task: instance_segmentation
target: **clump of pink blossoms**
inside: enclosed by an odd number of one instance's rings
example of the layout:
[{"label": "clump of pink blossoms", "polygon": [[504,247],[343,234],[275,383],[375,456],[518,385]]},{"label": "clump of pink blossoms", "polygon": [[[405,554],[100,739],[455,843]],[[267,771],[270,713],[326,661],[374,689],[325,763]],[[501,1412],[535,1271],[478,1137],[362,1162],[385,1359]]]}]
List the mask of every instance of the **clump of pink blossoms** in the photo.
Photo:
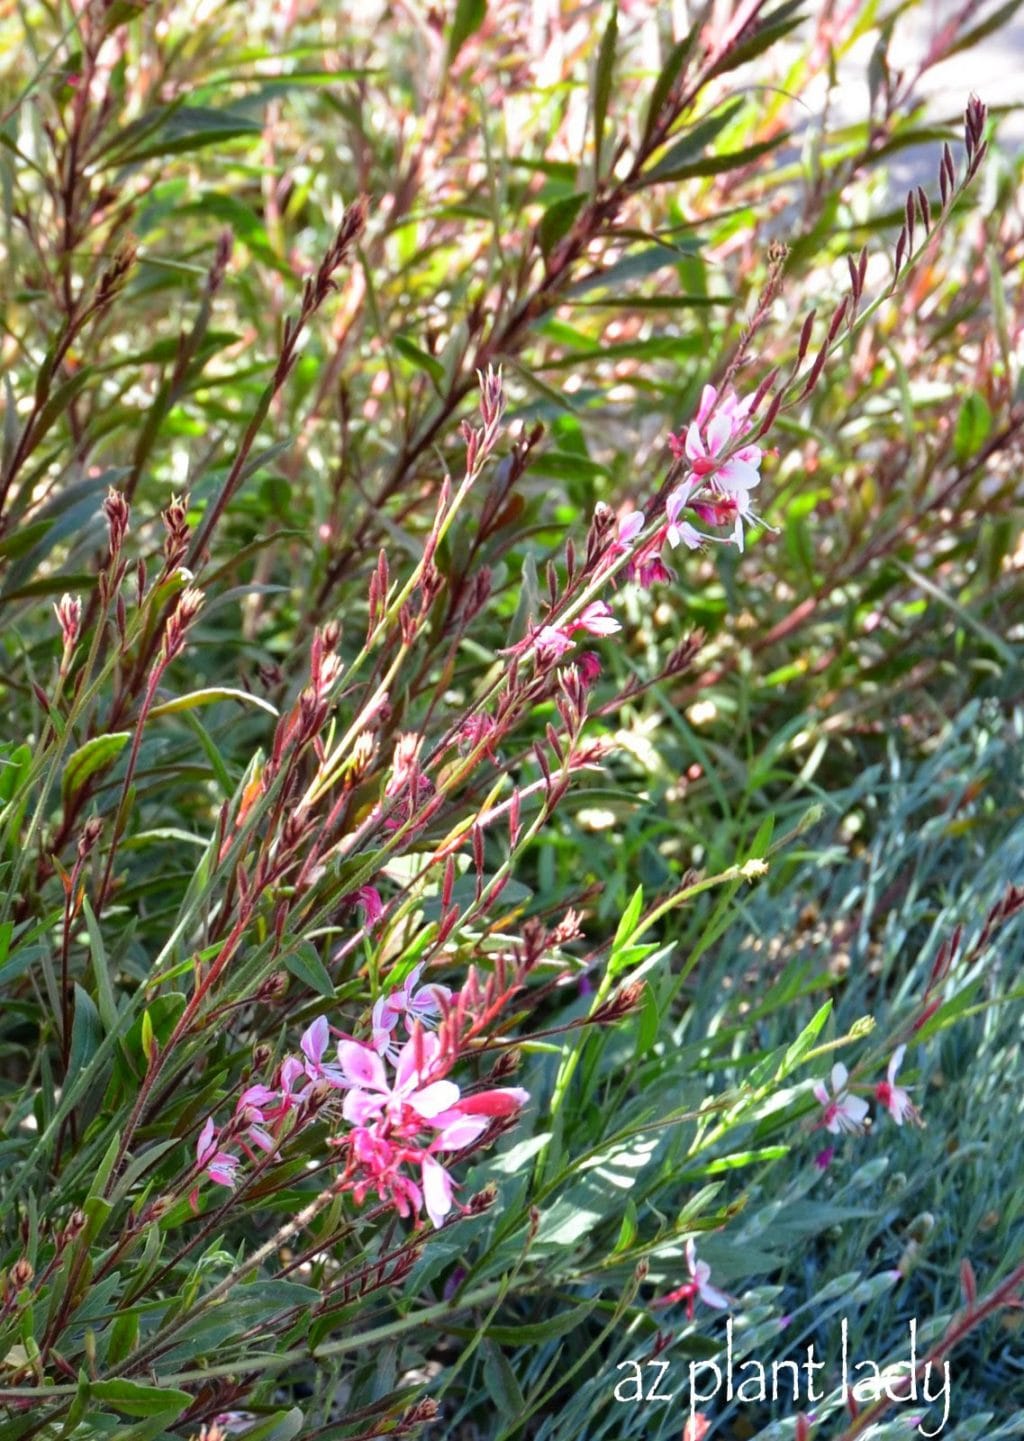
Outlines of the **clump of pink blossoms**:
[{"label": "clump of pink blossoms", "polygon": [[[424,1032],[424,1023],[436,1018],[453,997],[449,988],[439,985],[418,986],[421,965],[403,983],[376,1003],[372,1014],[372,1046],[343,1035],[336,1045],[336,1059],[328,1059],[332,1031],[325,1015],[314,1020],[300,1038],[300,1056],[288,1056],[278,1071],[278,1086],[251,1085],[239,1096],[233,1121],[218,1134],[211,1116],[204,1124],[196,1147],[196,1164],[215,1183],[232,1189],[237,1183],[241,1158],[226,1148],[233,1141],[253,1161],[257,1150],[273,1155],[284,1138],[286,1118],[297,1111],[299,1125],[334,1091],[345,1092],[340,1115],[349,1128],[330,1142],[344,1154],[343,1184],[360,1204],[370,1192],[394,1206],[401,1217],[418,1216],[424,1209],[435,1227],[441,1226],[455,1204],[455,1184],[442,1159],[475,1144],[494,1122],[513,1118],[530,1097],[522,1088],[497,1088],[465,1095],[449,1075],[456,1056],[446,1053],[437,1035]],[[409,1036],[401,1047],[393,1033],[403,1016]]]},{"label": "clump of pink blossoms", "polygon": [[343,1116],[354,1128],[347,1138],[353,1192],[358,1202],[370,1191],[394,1203],[400,1215],[416,1214],[423,1206],[435,1227],[440,1227],[454,1204],[454,1182],[438,1156],[463,1150],[481,1137],[493,1120],[513,1116],[529,1097],[521,1088],[494,1089],[463,1097],[456,1082],[436,1074],[445,1068],[439,1039],[418,1029],[397,1054],[393,1077],[389,1079],[383,1058],[371,1048],[352,1041],[339,1044],[339,1059],[349,1088],[343,1102]]},{"label": "clump of pink blossoms", "polygon": [[583,610],[578,618],[560,626],[546,625],[539,628],[532,636],[532,645],[541,661],[557,661],[574,646],[573,635],[581,630],[593,636],[606,637],[619,631],[622,627],[604,601],[594,601]]},{"label": "clump of pink blossoms", "polygon": [[733,522],[729,540],[742,551],[745,523],[765,524],[752,512],[751,492],[759,482],[763,449],[745,438],[750,428],[750,415],[755,396],[740,399],[730,390],[722,394],[711,385],[705,385],[696,416],[683,435],[669,435],[668,442],[674,458],[689,465],[681,486],[671,493],[666,503],[667,527],[665,537],[673,548],[680,543],[694,550],[704,540],[717,538],[698,531],[692,523],[681,518],[684,510],[690,510],[706,524],[721,525]]}]

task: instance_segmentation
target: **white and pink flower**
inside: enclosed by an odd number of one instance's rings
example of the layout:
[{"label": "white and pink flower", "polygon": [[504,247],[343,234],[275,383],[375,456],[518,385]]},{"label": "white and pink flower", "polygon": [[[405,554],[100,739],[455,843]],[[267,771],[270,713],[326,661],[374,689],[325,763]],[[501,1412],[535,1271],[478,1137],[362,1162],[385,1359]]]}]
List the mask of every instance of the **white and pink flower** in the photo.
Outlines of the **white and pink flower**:
[{"label": "white and pink flower", "polygon": [[707,1263],[696,1258],[695,1242],[691,1237],[686,1244],[685,1253],[690,1279],[671,1292],[653,1303],[657,1306],[667,1306],[685,1300],[687,1318],[692,1320],[698,1299],[714,1309],[728,1309],[731,1303],[730,1297],[710,1283],[711,1269]]},{"label": "white and pink flower", "polygon": [[412,971],[403,984],[375,1003],[372,1014],[372,1043],[375,1050],[393,1061],[397,1059],[399,1048],[393,1033],[403,1015],[410,1034],[416,1021],[427,1027],[434,1025],[441,1014],[443,1004],[451,1000],[452,993],[449,987],[436,983],[418,984],[425,966],[421,962]]},{"label": "white and pink flower", "polygon": [[239,1163],[238,1157],[219,1149],[218,1136],[212,1117],[209,1117],[200,1131],[196,1147],[196,1164],[205,1170],[210,1179],[216,1183],[229,1188],[233,1188]]},{"label": "white and pink flower", "polygon": [[847,1091],[848,1074],[847,1067],[838,1061],[831,1070],[831,1095],[825,1082],[814,1083],[813,1093],[825,1112],[820,1124],[832,1134],[863,1134],[869,1110],[868,1104],[863,1098],[853,1095]]},{"label": "white and pink flower", "polygon": [[906,1045],[901,1045],[896,1049],[891,1058],[887,1070],[887,1078],[876,1086],[875,1094],[879,1104],[887,1110],[896,1124],[901,1126],[905,1121],[915,1125],[922,1125],[923,1121],[917,1108],[910,1099],[909,1091],[896,1085],[895,1079],[906,1053]]}]

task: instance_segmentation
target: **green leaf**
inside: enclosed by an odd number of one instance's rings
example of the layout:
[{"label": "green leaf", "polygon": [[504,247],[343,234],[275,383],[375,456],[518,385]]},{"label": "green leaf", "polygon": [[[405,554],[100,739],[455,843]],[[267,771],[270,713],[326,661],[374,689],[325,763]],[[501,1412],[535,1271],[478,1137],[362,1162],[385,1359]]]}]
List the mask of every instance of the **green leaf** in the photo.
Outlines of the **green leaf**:
[{"label": "green leaf", "polygon": [[787,130],[769,140],[757,143],[739,150],[717,154],[687,165],[678,165],[669,173],[656,176],[659,181],[671,180],[676,181],[689,178],[715,175],[746,166],[785,143],[790,134]]},{"label": "green leaf", "polygon": [[489,1340],[483,1371],[483,1379],[488,1392],[504,1417],[511,1421],[520,1417],[526,1408],[526,1402],[514,1372],[501,1347]]},{"label": "green leaf", "polygon": [[102,935],[95,915],[87,897],[83,895],[82,904],[91,949],[99,1012],[101,1019],[106,1030],[111,1031],[117,1027],[118,1014],[110,977],[109,965]]},{"label": "green leaf", "polygon": [[631,1197],[627,1196],[618,1238],[613,1249],[613,1255],[630,1249],[638,1235],[637,1212],[635,1204]]},{"label": "green leaf", "polygon": [[821,1007],[799,1036],[787,1049],[776,1073],[775,1081],[780,1081],[794,1070],[813,1047],[816,1040],[832,1012],[832,1001],[828,1000]]},{"label": "green leaf", "polygon": [[440,360],[431,355],[405,336],[396,334],[393,339],[394,348],[418,369],[428,374],[439,388],[443,383],[445,378],[444,367]]},{"label": "green leaf", "polygon": [[656,1041],[660,1024],[660,1012],[656,995],[650,983],[645,983],[643,989],[643,997],[640,1009],[635,1048],[635,1058],[639,1060],[647,1056]]},{"label": "green leaf", "polygon": [[982,40],[1002,27],[1016,14],[1024,0],[1009,0],[971,30],[963,32],[943,55],[942,60],[953,55],[974,47]]},{"label": "green leaf", "polygon": [[66,808],[71,797],[79,791],[91,775],[107,767],[113,762],[131,739],[131,733],[126,730],[92,738],[72,753],[65,766],[61,786],[63,802]]},{"label": "green leaf", "polygon": [[0,558],[13,559],[27,551],[39,540],[43,538],[54,523],[53,518],[47,518],[14,530],[0,541]]},{"label": "green leaf", "polygon": [[301,1434],[305,1419],[300,1408],[294,1407],[286,1411],[279,1411],[265,1418],[253,1427],[247,1428],[246,1435],[250,1441],[291,1441]]},{"label": "green leaf", "polygon": [[249,692],[225,686],[216,686],[201,689],[152,706],[149,712],[150,718],[173,714],[226,700],[234,700],[256,706],[276,718],[279,712],[270,702]]},{"label": "green leaf", "polygon": [[595,1297],[575,1307],[558,1312],[546,1321],[516,1325],[492,1325],[487,1330],[488,1339],[500,1344],[515,1345],[537,1345],[549,1340],[555,1339],[574,1330],[587,1319],[598,1303],[599,1298]]},{"label": "green leaf", "polygon": [[76,982],[74,988],[74,1009],[67,1077],[70,1082],[86,1066],[95,1054],[105,1035],[98,1010],[90,995]]},{"label": "green leaf", "polygon": [[746,103],[744,99],[733,100],[723,111],[693,126],[669,148],[660,161],[642,175],[644,183],[674,178],[679,167],[687,165],[703,154],[716,137],[729,125]]},{"label": "green leaf", "polygon": [[481,26],[486,14],[486,0],[457,0],[455,11],[449,34],[447,61],[447,66],[451,66],[466,40]]},{"label": "green leaf", "polygon": [[760,54],[803,22],[804,17],[797,13],[805,0],[789,0],[769,15],[760,18],[749,40],[728,48],[719,60],[707,74],[708,79],[735,69]]},{"label": "green leaf", "polygon": [[137,147],[117,150],[104,161],[106,166],[123,166],[166,155],[186,153],[243,137],[254,138],[262,134],[262,126],[257,120],[226,110],[182,105],[174,108],[165,116],[155,116],[156,124],[151,127],[154,137],[151,141],[142,143]]},{"label": "green leaf", "polygon": [[305,941],[300,943],[295,952],[285,955],[283,959],[286,969],[305,985],[325,998],[334,1000],[334,984],[312,942]]},{"label": "green leaf", "polygon": [[594,181],[596,190],[600,177],[603,140],[611,89],[617,39],[617,5],[613,5],[612,11],[600,45],[595,73],[593,91],[594,152]]},{"label": "green leaf", "polygon": [[992,414],[984,398],[978,392],[971,392],[966,397],[959,412],[954,435],[954,450],[957,460],[965,461],[978,454],[991,431],[992,423]]},{"label": "green leaf", "polygon": [[661,113],[686,65],[699,33],[699,26],[694,26],[684,38],[673,46],[652,90],[646,114],[641,144],[642,148],[647,146],[653,134]]},{"label": "green leaf", "polygon": [[141,1417],[148,1417],[166,1413],[176,1418],[195,1400],[189,1393],[170,1388],[148,1385],[124,1379],[91,1382],[90,1390],[93,1397],[106,1403],[124,1414]]},{"label": "green leaf", "polygon": [[537,226],[537,238],[543,255],[546,260],[557,244],[570,230],[575,219],[587,198],[584,193],[579,192],[558,199],[546,210]]},{"label": "green leaf", "polygon": [[637,886],[619,921],[612,944],[612,954],[622,947],[632,935],[640,918],[643,907],[643,886]]},{"label": "green leaf", "polygon": [[122,1361],[137,1347],[139,1339],[139,1318],[137,1312],[122,1312],[115,1317],[111,1330],[107,1348],[106,1361],[107,1367],[114,1368]]}]

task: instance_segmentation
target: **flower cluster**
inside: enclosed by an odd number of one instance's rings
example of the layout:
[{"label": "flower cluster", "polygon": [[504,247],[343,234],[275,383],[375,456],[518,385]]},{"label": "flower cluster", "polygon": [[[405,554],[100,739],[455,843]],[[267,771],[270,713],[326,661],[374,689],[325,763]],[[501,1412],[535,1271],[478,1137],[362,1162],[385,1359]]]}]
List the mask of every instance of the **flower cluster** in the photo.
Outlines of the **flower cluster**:
[{"label": "flower cluster", "polygon": [[[848,1088],[849,1074],[843,1063],[836,1063],[832,1069],[830,1079],[831,1088],[822,1080],[813,1085],[814,1095],[823,1109],[823,1115],[818,1124],[832,1134],[864,1134],[870,1109],[867,1100],[850,1092]],[[902,1044],[893,1053],[887,1069],[887,1077],[874,1088],[875,1099],[890,1115],[897,1126],[906,1122],[919,1125],[923,1124],[919,1111],[911,1101],[908,1090],[897,1085],[896,1078],[907,1049]],[[833,1156],[831,1148],[816,1159],[823,1170]]]},{"label": "flower cluster", "polygon": [[[671,490],[665,502],[665,523],[645,542],[637,547],[628,567],[629,577],[646,587],[672,578],[661,556],[664,546],[698,549],[706,541],[723,540],[744,549],[744,527],[752,523],[771,529],[752,509],[751,493],[759,482],[763,449],[750,438],[756,394],[741,399],[731,390],[721,391],[705,384],[695,418],[684,431],[667,437],[676,465],[685,467],[681,483]],[[606,553],[613,561],[629,553],[646,523],[642,512],[633,512],[621,520],[618,534]],[[731,526],[727,536],[698,529],[694,518],[707,526]]]},{"label": "flower cluster", "polygon": [[557,661],[574,646],[573,635],[580,631],[599,637],[608,637],[622,628],[605,602],[598,600],[588,605],[575,620],[567,622],[560,626],[546,625],[540,627],[532,636],[532,645],[542,663]]},{"label": "flower cluster", "polygon": [[[379,1000],[372,1011],[372,1045],[342,1034],[331,1056],[331,1028],[325,1015],[314,1020],[300,1038],[300,1056],[289,1056],[279,1068],[277,1087],[254,1084],[240,1094],[232,1122],[218,1134],[211,1116],[202,1127],[196,1147],[196,1164],[214,1183],[234,1188],[241,1158],[227,1147],[233,1142],[252,1160],[257,1150],[273,1155],[285,1137],[287,1118],[297,1111],[299,1123],[333,1092],[344,1092],[339,1115],[348,1129],[331,1142],[346,1158],[342,1182],[360,1204],[369,1192],[393,1206],[401,1217],[418,1216],[424,1209],[435,1227],[441,1226],[454,1205],[455,1184],[441,1157],[460,1152],[477,1142],[493,1123],[514,1117],[529,1097],[521,1088],[498,1088],[463,1095],[460,1087],[448,1074],[456,1060],[424,1026],[438,1016],[453,994],[443,985],[418,986],[422,965],[400,986]],[[409,1037],[400,1045],[394,1032],[403,1018]]]},{"label": "flower cluster", "polygon": [[753,522],[764,525],[751,508],[751,491],[758,485],[763,454],[761,447],[747,439],[755,396],[739,399],[731,390],[720,394],[713,385],[705,385],[696,416],[683,435],[669,435],[668,442],[674,458],[688,466],[681,485],[669,495],[666,505],[668,524],[665,538],[672,547],[681,543],[693,550],[705,540],[717,538],[700,531],[681,516],[688,509],[707,525],[733,524],[728,539],[742,551],[745,525]]}]

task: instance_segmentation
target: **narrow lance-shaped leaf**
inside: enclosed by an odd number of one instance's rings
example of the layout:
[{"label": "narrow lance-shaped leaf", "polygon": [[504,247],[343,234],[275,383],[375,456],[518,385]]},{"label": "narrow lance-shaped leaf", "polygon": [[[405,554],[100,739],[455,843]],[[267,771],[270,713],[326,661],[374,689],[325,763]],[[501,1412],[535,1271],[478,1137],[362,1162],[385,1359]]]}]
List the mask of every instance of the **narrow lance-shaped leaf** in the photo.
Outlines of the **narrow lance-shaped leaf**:
[{"label": "narrow lance-shaped leaf", "polygon": [[594,189],[597,190],[601,176],[602,148],[613,74],[617,39],[617,24],[618,18],[617,5],[614,5],[599,48],[593,88],[594,158]]}]

